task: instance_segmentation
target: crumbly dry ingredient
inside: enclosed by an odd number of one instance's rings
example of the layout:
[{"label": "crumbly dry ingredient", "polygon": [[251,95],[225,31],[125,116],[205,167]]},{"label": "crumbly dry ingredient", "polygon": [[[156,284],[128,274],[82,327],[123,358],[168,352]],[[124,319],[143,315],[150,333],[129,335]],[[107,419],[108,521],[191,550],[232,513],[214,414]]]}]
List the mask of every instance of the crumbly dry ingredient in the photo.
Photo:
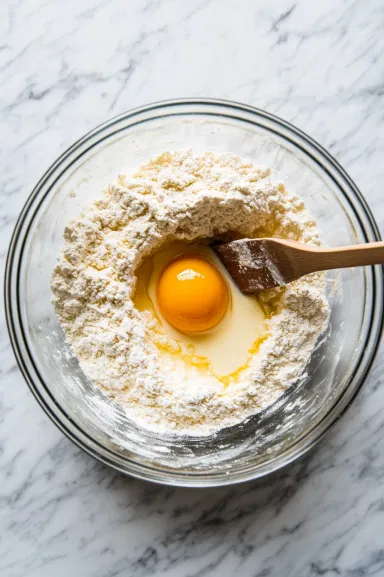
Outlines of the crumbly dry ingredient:
[{"label": "crumbly dry ingredient", "polygon": [[[52,276],[53,303],[66,336],[86,375],[125,409],[128,417],[145,427],[158,431],[183,434],[206,435],[241,421],[271,404],[302,375],[318,340],[328,325],[329,307],[325,294],[324,274],[312,274],[283,288],[264,292],[260,298],[275,311],[269,322],[269,335],[243,370],[225,386],[209,370],[186,364],[175,352],[178,344],[169,342],[158,320],[148,311],[138,311],[134,305],[136,273],[143,260],[173,240],[189,242],[231,233],[231,238],[271,236],[296,240],[311,244],[320,244],[316,225],[299,198],[288,192],[283,183],[273,183],[270,168],[256,166],[231,154],[218,155],[208,152],[199,156],[190,151],[165,152],[130,175],[120,176],[117,183],[103,191],[101,197],[83,210],[65,229],[65,243]],[[158,348],[159,339],[165,346]]]}]

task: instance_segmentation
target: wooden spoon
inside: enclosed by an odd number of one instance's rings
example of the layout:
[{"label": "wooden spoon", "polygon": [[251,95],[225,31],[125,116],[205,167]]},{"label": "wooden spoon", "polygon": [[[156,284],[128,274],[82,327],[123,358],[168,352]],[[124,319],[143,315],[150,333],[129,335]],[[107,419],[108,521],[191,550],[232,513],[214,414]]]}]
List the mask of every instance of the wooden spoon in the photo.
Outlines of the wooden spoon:
[{"label": "wooden spoon", "polygon": [[219,257],[241,291],[247,294],[251,294],[261,290],[285,285],[309,273],[326,270],[377,264],[384,264],[384,242],[379,242],[332,248],[325,248],[312,246],[289,240],[268,238],[260,239],[243,239],[227,243],[219,244],[212,247]]}]

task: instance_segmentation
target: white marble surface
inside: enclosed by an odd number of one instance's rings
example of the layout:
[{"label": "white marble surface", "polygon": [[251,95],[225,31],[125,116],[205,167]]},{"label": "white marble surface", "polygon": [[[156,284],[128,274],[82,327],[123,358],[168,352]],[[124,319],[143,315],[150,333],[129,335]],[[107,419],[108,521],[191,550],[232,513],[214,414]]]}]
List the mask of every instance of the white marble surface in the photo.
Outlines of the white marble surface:
[{"label": "white marble surface", "polygon": [[[0,255],[3,263],[14,222],[33,185],[59,153],[85,132],[107,118],[132,107],[160,99],[187,96],[213,96],[234,99],[262,107],[298,125],[325,146],[340,160],[364,193],[384,233],[384,115],[384,5],[382,0],[298,0],[187,0],[2,0],[0,7]],[[169,577],[226,576],[280,577],[384,575],[384,389],[381,351],[369,380],[352,407],[310,456],[265,480],[235,487],[206,490],[169,489],[122,477],[81,452],[57,430],[35,402],[16,366],[2,317],[0,339],[0,576],[5,577],[102,577],[162,575]]]}]

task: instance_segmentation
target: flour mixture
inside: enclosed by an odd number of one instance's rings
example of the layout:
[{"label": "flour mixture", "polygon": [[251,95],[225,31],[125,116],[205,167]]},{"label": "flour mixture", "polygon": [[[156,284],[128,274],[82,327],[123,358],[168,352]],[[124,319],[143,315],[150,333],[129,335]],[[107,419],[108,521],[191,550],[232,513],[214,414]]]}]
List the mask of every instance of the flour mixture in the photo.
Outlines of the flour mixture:
[{"label": "flour mixture", "polygon": [[[191,151],[165,152],[130,175],[123,175],[66,227],[64,235],[65,244],[52,277],[53,303],[67,339],[84,372],[91,381],[123,407],[129,418],[146,428],[167,433],[205,435],[240,422],[276,401],[303,373],[319,338],[329,323],[329,307],[325,294],[324,274],[312,274],[283,288],[265,291],[256,297],[246,297],[239,292],[214,258],[208,244],[214,239],[273,236],[319,245],[317,226],[299,198],[288,192],[283,183],[273,181],[269,168],[256,166],[231,154],[217,155],[210,152],[198,156]],[[178,269],[176,279],[197,280],[182,299],[173,284],[173,269]],[[197,285],[203,278],[208,285]]]}]

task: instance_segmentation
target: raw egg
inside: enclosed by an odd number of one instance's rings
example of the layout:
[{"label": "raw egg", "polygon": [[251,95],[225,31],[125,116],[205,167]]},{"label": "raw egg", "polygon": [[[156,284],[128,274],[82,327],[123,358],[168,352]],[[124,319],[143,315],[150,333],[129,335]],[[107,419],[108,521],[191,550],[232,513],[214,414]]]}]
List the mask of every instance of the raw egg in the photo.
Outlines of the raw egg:
[{"label": "raw egg", "polygon": [[166,321],[176,329],[187,334],[206,332],[214,328],[222,319],[226,312],[228,304],[228,289],[223,277],[215,266],[200,255],[183,255],[170,262],[161,273],[158,283],[156,297],[159,309]]},{"label": "raw egg", "polygon": [[216,255],[208,246],[192,245],[176,242],[163,249],[145,261],[138,273],[135,303],[139,310],[148,310],[157,317],[168,339],[178,346],[171,348],[172,353],[165,349],[157,333],[153,332],[153,341],[163,354],[177,354],[182,360],[203,370],[208,370],[216,377],[224,382],[240,370],[244,369],[257,350],[259,345],[267,335],[266,317],[256,297],[242,294]]}]

